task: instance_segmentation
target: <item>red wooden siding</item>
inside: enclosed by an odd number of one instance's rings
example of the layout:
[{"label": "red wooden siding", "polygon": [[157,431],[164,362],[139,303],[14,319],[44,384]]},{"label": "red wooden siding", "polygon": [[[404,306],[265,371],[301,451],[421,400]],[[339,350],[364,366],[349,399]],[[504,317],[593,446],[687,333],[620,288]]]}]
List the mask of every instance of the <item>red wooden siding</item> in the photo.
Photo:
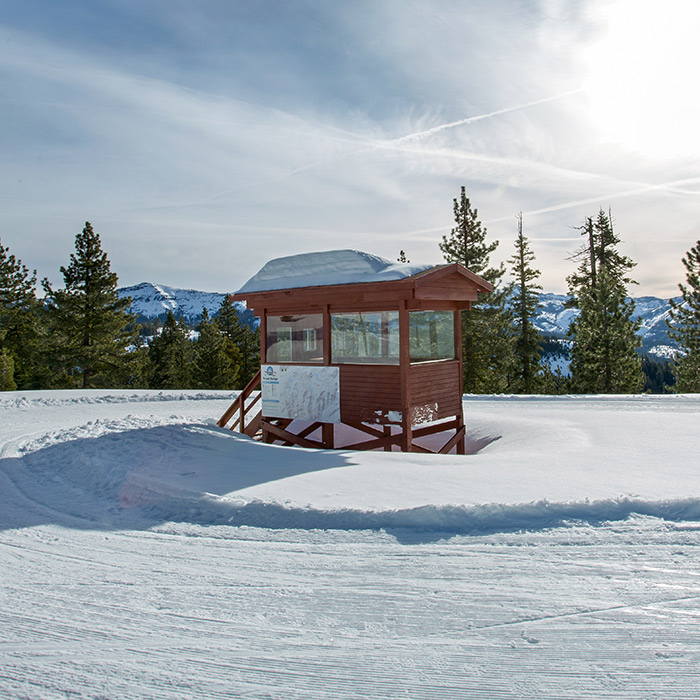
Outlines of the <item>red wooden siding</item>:
[{"label": "red wooden siding", "polygon": [[349,365],[340,365],[340,408],[342,422],[383,422],[380,416],[385,414],[389,411],[401,412],[401,394],[400,367],[396,365]]},{"label": "red wooden siding", "polygon": [[460,414],[462,397],[460,375],[460,364],[458,360],[445,360],[430,362],[418,363],[410,365],[409,376],[410,406],[420,411],[420,407],[437,404],[437,414],[434,419],[440,419]]},{"label": "red wooden siding", "polygon": [[[345,422],[386,422],[385,416],[388,411],[402,412],[400,366],[362,365],[340,365],[341,419]],[[417,417],[422,416],[422,423],[430,413],[432,421],[461,414],[461,386],[458,359],[412,364],[409,370],[409,402]]]},{"label": "red wooden siding", "polygon": [[456,300],[466,300],[477,301],[477,293],[475,289],[467,288],[465,284],[456,285],[454,279],[448,278],[444,278],[437,280],[422,284],[416,288],[416,298],[423,299]]}]

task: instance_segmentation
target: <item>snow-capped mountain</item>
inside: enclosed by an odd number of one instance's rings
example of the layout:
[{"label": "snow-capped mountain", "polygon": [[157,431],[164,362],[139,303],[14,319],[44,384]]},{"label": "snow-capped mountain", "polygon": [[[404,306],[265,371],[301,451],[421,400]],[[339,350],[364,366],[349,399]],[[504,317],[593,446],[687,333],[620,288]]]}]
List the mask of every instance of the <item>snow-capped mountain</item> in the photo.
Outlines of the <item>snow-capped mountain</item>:
[{"label": "snow-capped mountain", "polygon": [[132,297],[131,312],[146,318],[154,318],[162,316],[171,311],[177,316],[182,316],[189,320],[200,319],[204,306],[212,316],[219,308],[226,294],[176,288],[145,282],[134,286],[120,288],[118,291],[121,297]]},{"label": "snow-capped mountain", "polygon": [[[669,338],[667,321],[670,317],[671,306],[669,300],[646,296],[635,299],[635,317],[641,318],[642,324],[640,331],[643,341],[643,349],[659,358],[669,358],[673,357],[678,347],[677,342]],[[679,296],[675,301],[681,301]]]},{"label": "snow-capped mountain", "polygon": [[[163,319],[169,310],[177,317],[184,317],[189,323],[193,324],[199,321],[205,307],[212,317],[217,313],[227,293],[207,292],[189,289],[183,289],[146,282],[118,289],[120,297],[128,297],[132,298],[131,311],[142,319]],[[252,313],[240,302],[234,302],[241,320],[251,326],[255,323]]]},{"label": "snow-capped mountain", "polygon": [[565,337],[569,326],[572,320],[576,317],[577,313],[574,309],[565,308],[565,304],[568,299],[567,295],[548,293],[542,293],[540,297],[539,313],[534,322],[537,329],[545,336],[561,337]]},{"label": "snow-capped mountain", "polygon": [[[140,284],[119,289],[119,295],[132,297],[131,311],[140,317],[148,319],[163,318],[170,309],[176,316],[183,316],[189,323],[196,323],[200,318],[205,306],[212,317],[218,310],[226,294],[177,288],[145,282]],[[643,320],[640,331],[643,351],[659,358],[667,358],[672,356],[677,346],[668,336],[667,319],[669,315],[670,305],[668,299],[646,296],[634,299],[636,307],[635,316]],[[570,323],[577,314],[577,310],[565,307],[567,295],[543,292],[540,296],[540,310],[534,324],[543,335],[556,338],[565,338]],[[250,311],[241,303],[235,302],[241,319],[252,327],[256,322]]]},{"label": "snow-capped mountain", "polygon": [[[667,358],[672,357],[677,347],[676,343],[668,337],[668,328],[667,321],[670,311],[670,300],[649,296],[632,299],[635,303],[635,309],[634,318],[641,318],[641,327],[639,333],[642,339],[642,351],[659,358]],[[534,323],[537,328],[543,335],[558,338],[564,338],[571,322],[578,314],[578,310],[564,307],[569,296],[560,294],[544,293],[540,295],[540,311]]]}]

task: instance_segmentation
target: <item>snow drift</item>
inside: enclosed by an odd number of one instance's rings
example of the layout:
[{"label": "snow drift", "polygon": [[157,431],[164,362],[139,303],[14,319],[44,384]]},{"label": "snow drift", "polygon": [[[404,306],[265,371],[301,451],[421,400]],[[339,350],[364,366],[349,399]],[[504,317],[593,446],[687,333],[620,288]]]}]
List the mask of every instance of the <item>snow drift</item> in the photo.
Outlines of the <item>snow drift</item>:
[{"label": "snow drift", "polygon": [[182,699],[279,698],[294,700],[535,698],[545,700],[582,698],[692,700],[697,698],[700,527],[698,467],[700,397],[465,397],[471,454],[463,457],[390,453],[325,452],[262,445],[216,428],[214,421],[232,402],[227,392],[74,391],[0,394],[0,696],[12,700]]},{"label": "snow drift", "polygon": [[[6,477],[51,517],[103,527],[123,527],[131,522],[183,521],[197,524],[315,529],[377,529],[408,528],[463,533],[545,528],[579,522],[595,523],[626,518],[633,512],[672,520],[700,519],[700,487],[694,475],[700,446],[696,430],[700,401],[698,397],[468,397],[465,406],[473,453],[468,456],[312,450],[266,445],[213,426],[222,394],[202,392],[143,392],[128,394],[83,393],[62,397],[59,392],[35,400],[26,394],[3,398],[0,409],[36,412],[58,407],[65,412],[100,414],[105,406],[130,409],[124,418],[89,420],[73,427],[46,431],[39,437],[6,444],[1,465]],[[154,405],[175,399],[196,413],[211,412],[208,423],[190,422],[185,414],[154,415]]]}]

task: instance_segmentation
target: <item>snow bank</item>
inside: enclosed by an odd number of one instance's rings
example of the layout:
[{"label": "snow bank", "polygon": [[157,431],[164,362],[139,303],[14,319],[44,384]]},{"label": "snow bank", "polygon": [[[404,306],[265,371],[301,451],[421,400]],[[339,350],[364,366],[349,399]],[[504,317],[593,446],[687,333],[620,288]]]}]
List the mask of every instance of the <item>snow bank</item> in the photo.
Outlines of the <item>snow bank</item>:
[{"label": "snow bank", "polygon": [[[413,529],[465,534],[476,534],[520,530],[534,530],[585,523],[598,524],[640,514],[675,521],[700,520],[700,496],[672,499],[660,499],[623,496],[597,500],[469,503],[442,503],[431,503],[410,507],[384,508],[376,506],[323,508],[313,503],[301,505],[284,496],[300,495],[300,482],[328,469],[327,477],[342,484],[359,478],[366,485],[373,480],[350,455],[265,446],[203,426],[159,425],[147,429],[140,420],[93,424],[67,434],[48,435],[24,448],[22,457],[12,468],[32,491],[35,501],[61,508],[61,513],[71,519],[93,520],[98,527],[125,526],[137,523],[184,522],[200,525],[248,526],[278,529],[364,530],[369,529]],[[454,484],[454,476],[442,464],[431,470],[428,465],[403,464],[400,454],[383,455],[386,467],[378,477],[385,485],[384,499],[390,501],[390,483],[401,493],[408,488],[417,493],[437,492],[427,484],[444,472],[446,485]],[[252,495],[258,485],[272,487],[277,497],[257,498]],[[471,479],[468,470],[462,480]]]},{"label": "snow bank", "polygon": [[302,254],[274,259],[267,263],[239,289],[237,293],[256,292],[312,286],[388,281],[406,278],[432,268],[433,265],[406,263],[394,263],[378,256],[359,251],[347,249]]},{"label": "snow bank", "polygon": [[0,395],[0,659],[0,697],[16,700],[131,698],[211,700],[215,698],[284,698],[289,700],[538,698],[693,699],[698,697],[698,562],[700,547],[700,487],[698,477],[700,397],[466,397],[465,411],[472,454],[466,457],[308,450],[263,445],[214,427],[213,422],[231,402],[223,392],[205,400],[196,392],[124,392],[39,392]]},{"label": "snow bank", "polygon": [[[88,399],[105,401],[102,408],[123,406],[124,418],[88,420],[68,429],[44,430],[40,437],[23,441],[0,465],[13,483],[51,520],[65,518],[70,525],[116,527],[172,521],[211,525],[246,525],[271,528],[356,529],[406,528],[462,533],[548,528],[576,522],[596,523],[627,518],[632,512],[672,520],[700,520],[700,490],[695,475],[700,443],[697,432],[700,397],[465,397],[470,456],[310,450],[262,444],[212,425],[222,402],[202,400],[206,394],[177,392],[164,404],[159,392],[132,393],[133,401],[124,396],[84,396],[78,393],[58,408],[63,417],[101,404],[81,403]],[[183,401],[191,411],[212,415],[208,423],[194,424],[181,414],[166,412]],[[49,395],[23,406],[28,413],[55,410]],[[8,417],[12,400],[0,404]]]},{"label": "snow bank", "polygon": [[[627,518],[632,515],[644,515],[671,521],[700,521],[700,499],[685,499],[681,501],[645,501],[640,499],[624,498],[588,503],[551,503],[547,501],[516,505],[486,504],[479,506],[424,506],[410,509],[372,512],[347,509],[335,511],[298,508],[260,501],[255,501],[240,505],[224,500],[204,497],[196,502],[189,500],[162,500],[151,506],[150,513],[160,521],[185,522],[202,525],[246,526],[279,529],[358,530],[375,530],[414,529],[454,534],[472,535],[525,530],[538,530],[586,523],[595,525]],[[158,498],[154,492],[149,492],[149,498]]]}]

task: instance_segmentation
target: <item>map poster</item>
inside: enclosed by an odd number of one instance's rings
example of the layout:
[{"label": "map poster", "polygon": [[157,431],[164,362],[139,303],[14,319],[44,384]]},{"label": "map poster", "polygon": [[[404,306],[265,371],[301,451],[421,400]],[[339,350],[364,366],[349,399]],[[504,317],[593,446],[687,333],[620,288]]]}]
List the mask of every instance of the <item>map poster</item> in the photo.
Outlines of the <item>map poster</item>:
[{"label": "map poster", "polygon": [[276,365],[266,364],[261,366],[262,404],[262,412],[264,416],[333,423],[340,422],[340,402],[339,367],[300,365]]}]

